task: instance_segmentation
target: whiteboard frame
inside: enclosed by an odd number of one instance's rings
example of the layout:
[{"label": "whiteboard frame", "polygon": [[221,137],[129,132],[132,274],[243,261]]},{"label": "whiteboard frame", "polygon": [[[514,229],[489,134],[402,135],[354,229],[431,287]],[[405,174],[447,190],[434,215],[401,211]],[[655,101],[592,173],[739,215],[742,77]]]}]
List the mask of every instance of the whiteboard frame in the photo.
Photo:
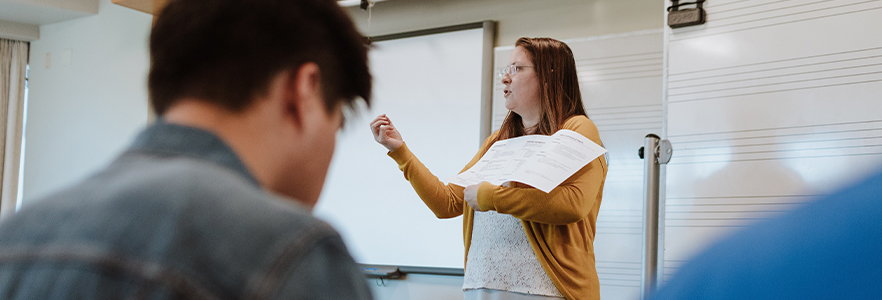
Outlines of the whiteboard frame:
[{"label": "whiteboard frame", "polygon": [[[415,37],[473,29],[483,29],[483,41],[482,48],[480,122],[478,146],[480,146],[491,133],[492,117],[492,99],[494,74],[493,70],[494,62],[494,48],[496,36],[496,21],[486,20],[487,21],[432,28],[384,35],[367,37],[368,43],[370,43]],[[360,267],[366,275],[379,278],[396,279],[402,274],[422,274],[456,276],[464,276],[464,268],[429,267],[418,266],[363,264],[359,263]],[[378,268],[389,270],[396,270],[386,275],[380,275],[375,273]]]},{"label": "whiteboard frame", "polygon": [[483,28],[483,39],[482,52],[483,52],[481,73],[482,75],[481,90],[481,121],[478,145],[483,144],[484,140],[491,134],[492,120],[492,99],[494,75],[493,69],[494,65],[494,48],[496,36],[496,21],[487,20],[485,21],[440,27],[397,33],[367,37],[369,43],[414,37],[473,29]]}]

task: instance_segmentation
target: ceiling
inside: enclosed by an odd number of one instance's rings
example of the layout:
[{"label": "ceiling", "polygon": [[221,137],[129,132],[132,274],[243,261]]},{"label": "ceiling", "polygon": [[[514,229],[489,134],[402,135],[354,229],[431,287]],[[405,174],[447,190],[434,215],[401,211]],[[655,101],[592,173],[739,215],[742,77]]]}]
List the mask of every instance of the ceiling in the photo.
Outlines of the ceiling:
[{"label": "ceiling", "polygon": [[[98,14],[100,2],[105,0],[0,0],[0,37],[21,40],[30,41],[39,39],[39,26],[56,23],[79,18]],[[337,0],[341,6],[358,6],[362,0]],[[152,1],[154,0],[132,0],[136,2]],[[372,2],[386,1],[384,0],[368,0]]]},{"label": "ceiling", "polygon": [[0,20],[32,25],[41,25],[55,23],[96,14],[98,13],[99,0],[0,0]]},{"label": "ceiling", "polygon": [[[0,20],[31,25],[42,25],[60,22],[81,17],[97,14],[100,0],[0,0]],[[358,6],[362,0],[337,0],[341,6]],[[385,0],[373,0],[370,2],[377,2]]]}]

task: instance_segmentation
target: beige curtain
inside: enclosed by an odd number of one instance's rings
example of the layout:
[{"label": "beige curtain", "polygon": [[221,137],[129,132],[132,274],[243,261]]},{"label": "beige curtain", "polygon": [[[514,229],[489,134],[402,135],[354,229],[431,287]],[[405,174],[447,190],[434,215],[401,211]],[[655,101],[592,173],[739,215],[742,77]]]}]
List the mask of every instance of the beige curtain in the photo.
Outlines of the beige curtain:
[{"label": "beige curtain", "polygon": [[14,213],[17,205],[17,200],[21,151],[26,67],[28,62],[29,43],[0,38],[0,135],[0,171],[0,183],[0,219],[2,219]]}]

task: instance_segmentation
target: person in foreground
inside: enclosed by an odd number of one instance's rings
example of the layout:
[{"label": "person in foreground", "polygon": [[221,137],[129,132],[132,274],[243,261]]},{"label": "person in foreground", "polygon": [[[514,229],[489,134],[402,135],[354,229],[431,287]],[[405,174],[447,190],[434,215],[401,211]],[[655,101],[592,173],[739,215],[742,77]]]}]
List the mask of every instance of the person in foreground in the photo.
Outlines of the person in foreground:
[{"label": "person in foreground", "polygon": [[[387,149],[419,196],[438,218],[449,218],[464,215],[465,272],[463,289],[467,299],[599,299],[599,283],[595,268],[593,241],[607,167],[605,159],[601,157],[589,163],[549,193],[545,193],[522,183],[512,182],[505,186],[497,186],[487,183],[466,187],[443,184],[409,151],[400,134],[387,116],[381,115],[370,124],[375,139]],[[561,129],[573,130],[601,145],[597,128],[586,116],[580,93],[572,51],[565,43],[549,38],[521,38],[516,43],[507,68],[500,72],[505,89],[505,105],[510,111],[501,128],[486,139],[480,150],[462,171],[474,165],[494,142],[531,134],[550,135]]]},{"label": "person in foreground", "polygon": [[133,144],[110,165],[81,182],[36,202],[0,224],[0,299],[371,299],[367,284],[336,231],[309,213],[319,197],[335,145],[335,133],[342,124],[342,109],[352,107],[359,98],[369,103],[372,82],[367,63],[367,45],[346,15],[333,0],[174,0],[161,12],[150,37],[151,66],[148,91],[159,120],[138,135]]},{"label": "person in foreground", "polygon": [[668,299],[879,299],[882,295],[882,238],[882,171],[865,180],[777,217],[750,226],[717,243],[684,265],[651,299],[659,300]]}]

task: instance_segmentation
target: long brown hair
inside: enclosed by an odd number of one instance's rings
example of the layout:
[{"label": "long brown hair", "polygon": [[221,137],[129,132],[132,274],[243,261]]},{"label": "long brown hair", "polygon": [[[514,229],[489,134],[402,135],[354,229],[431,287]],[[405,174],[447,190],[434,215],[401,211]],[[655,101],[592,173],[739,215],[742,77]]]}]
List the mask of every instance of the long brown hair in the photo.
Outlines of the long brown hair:
[{"label": "long brown hair", "polygon": [[[563,42],[550,38],[532,38],[522,37],[515,42],[515,47],[521,47],[530,55],[540,86],[539,104],[541,109],[539,121],[534,134],[550,135],[561,129],[565,121],[572,116],[583,115],[587,117],[582,100],[577,74],[575,62],[571,49]],[[495,141],[526,135],[521,116],[510,110],[499,131],[501,131]]]}]

